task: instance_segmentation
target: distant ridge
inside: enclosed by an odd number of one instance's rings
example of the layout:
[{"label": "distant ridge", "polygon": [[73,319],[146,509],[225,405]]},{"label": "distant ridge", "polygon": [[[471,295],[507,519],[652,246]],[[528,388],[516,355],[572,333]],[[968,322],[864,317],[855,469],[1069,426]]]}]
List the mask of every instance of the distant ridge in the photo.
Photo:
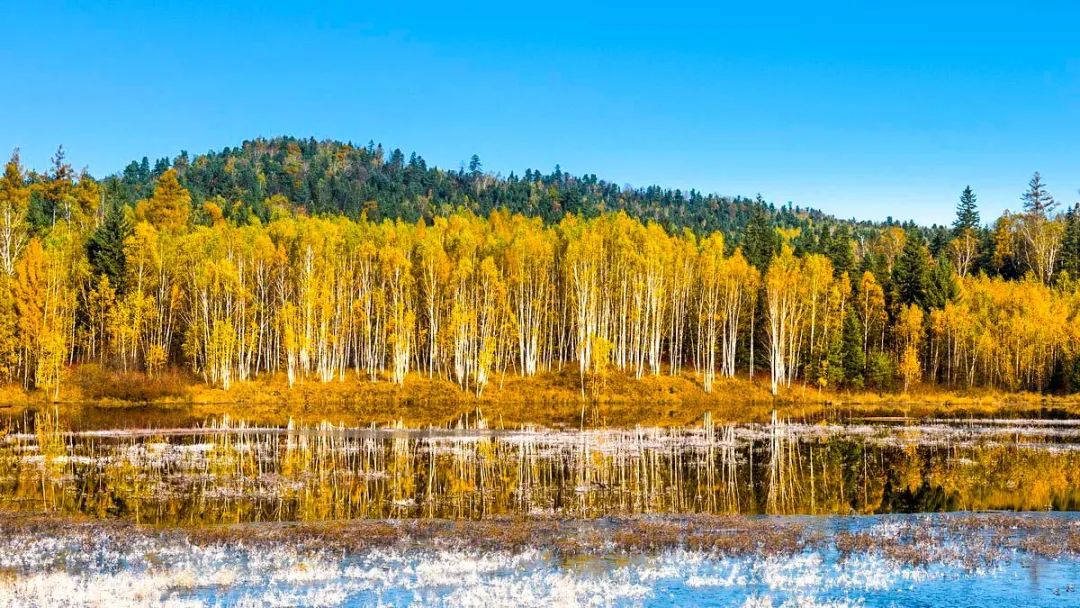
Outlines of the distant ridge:
[{"label": "distant ridge", "polygon": [[499,208],[556,222],[568,213],[591,217],[605,211],[623,211],[640,220],[657,222],[674,233],[686,229],[702,234],[717,231],[738,237],[756,214],[766,215],[773,224],[788,228],[845,224],[856,230],[880,228],[882,223],[841,220],[815,209],[769,203],[759,197],[727,196],[653,186],[628,189],[590,174],[575,176],[556,167],[549,174],[527,168],[523,174],[495,175],[484,172],[480,159],[475,156],[458,170],[446,170],[431,166],[417,153],[407,156],[399,149],[388,150],[373,142],[362,146],[337,141],[278,137],[245,141],[242,145],[191,157],[186,151],[171,159],[133,161],[122,173],[105,180],[115,196],[130,204],[151,194],[155,178],[170,167],[175,167],[196,204],[219,196],[226,216],[241,220],[248,213],[266,219],[270,212],[266,199],[281,195],[294,206],[312,214],[343,214],[354,218],[365,212],[370,219],[398,218],[412,223],[464,207],[482,215]]}]

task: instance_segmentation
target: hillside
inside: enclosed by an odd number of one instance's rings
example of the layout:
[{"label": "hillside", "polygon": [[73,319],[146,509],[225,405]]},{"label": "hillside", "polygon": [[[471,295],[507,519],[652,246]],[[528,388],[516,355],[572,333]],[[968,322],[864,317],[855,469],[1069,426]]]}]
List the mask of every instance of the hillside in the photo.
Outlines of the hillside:
[{"label": "hillside", "polygon": [[[197,382],[224,389],[277,376],[290,388],[308,381],[406,385],[412,377],[441,380],[479,398],[512,377],[523,399],[552,372],[564,380],[559,395],[597,400],[634,400],[633,383],[609,381],[624,376],[643,383],[665,376],[709,394],[732,379],[766,382],[773,396],[799,389],[888,392],[989,390],[1070,393],[1080,388],[1080,212],[1058,213],[1037,173],[1029,183],[1024,210],[983,225],[972,189],[962,192],[953,227],[860,223],[762,201],[651,188],[628,190],[590,176],[526,171],[523,178],[487,175],[475,157],[466,170],[443,171],[395,150],[282,138],[199,156],[133,163],[120,175],[99,179],[74,172],[61,153],[47,173],[25,172],[15,154],[0,180],[0,379],[58,398],[88,364],[125,377],[124,383]],[[184,394],[160,385],[149,392]]]},{"label": "hillside", "polygon": [[281,137],[246,141],[241,145],[191,157],[186,151],[171,159],[132,161],[122,173],[104,180],[114,198],[129,204],[151,195],[155,179],[169,168],[175,168],[197,207],[207,200],[219,198],[227,218],[241,220],[251,213],[266,222],[271,212],[266,200],[279,195],[310,214],[343,214],[354,218],[364,212],[371,221],[395,217],[411,222],[443,215],[462,207],[483,216],[498,208],[554,223],[569,213],[591,218],[603,212],[624,211],[641,221],[655,221],[674,233],[687,228],[701,235],[720,230],[727,235],[740,235],[756,214],[762,212],[776,225],[789,228],[844,223],[854,228],[875,228],[872,222],[842,221],[816,210],[766,202],[761,199],[670,189],[655,185],[641,188],[622,187],[591,174],[574,176],[557,167],[549,173],[530,169],[505,176],[486,174],[478,157],[454,171],[430,166],[416,152],[407,156],[399,149],[388,151],[375,142],[362,146],[339,142]]}]

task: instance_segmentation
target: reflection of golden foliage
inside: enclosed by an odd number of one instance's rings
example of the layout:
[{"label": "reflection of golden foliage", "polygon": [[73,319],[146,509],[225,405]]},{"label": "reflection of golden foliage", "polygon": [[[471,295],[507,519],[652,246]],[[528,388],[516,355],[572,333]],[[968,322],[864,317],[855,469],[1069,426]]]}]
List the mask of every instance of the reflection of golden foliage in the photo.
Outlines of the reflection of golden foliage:
[{"label": "reflection of golden foliage", "polygon": [[0,446],[0,505],[131,518],[141,522],[190,523],[404,517],[480,518],[543,513],[568,517],[593,517],[640,513],[873,513],[892,508],[1025,509],[1070,509],[1080,506],[1080,455],[1001,444],[940,449],[935,436],[898,433],[882,444],[856,435],[814,440],[803,435],[809,429],[776,421],[755,447],[756,471],[749,469],[749,444],[737,439],[733,428],[708,425],[692,429],[501,435],[468,430],[476,436],[427,437],[396,429],[362,431],[326,424],[314,426],[292,425],[280,432],[266,432],[228,418],[212,423],[198,436],[125,436],[109,439],[69,436],[54,413],[38,415],[33,436],[13,435]]}]

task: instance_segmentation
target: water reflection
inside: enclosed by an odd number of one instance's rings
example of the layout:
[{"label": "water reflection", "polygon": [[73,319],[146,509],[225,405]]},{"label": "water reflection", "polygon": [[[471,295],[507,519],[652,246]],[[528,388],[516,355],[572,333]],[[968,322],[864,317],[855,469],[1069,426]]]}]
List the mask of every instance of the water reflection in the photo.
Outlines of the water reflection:
[{"label": "water reflection", "polygon": [[226,419],[192,427],[141,431],[73,431],[46,412],[10,422],[0,445],[0,503],[16,508],[132,518],[141,522],[162,524],[367,518],[479,518],[508,515],[592,518],[616,515],[684,513],[745,514],[868,513],[990,509],[1071,510],[1080,506],[1080,426],[1074,422],[1013,421],[974,424],[949,421],[904,426],[791,424],[775,419],[768,425],[716,426],[708,416],[700,428],[581,431],[457,429],[453,430],[353,429],[323,424],[314,427],[254,428]]}]

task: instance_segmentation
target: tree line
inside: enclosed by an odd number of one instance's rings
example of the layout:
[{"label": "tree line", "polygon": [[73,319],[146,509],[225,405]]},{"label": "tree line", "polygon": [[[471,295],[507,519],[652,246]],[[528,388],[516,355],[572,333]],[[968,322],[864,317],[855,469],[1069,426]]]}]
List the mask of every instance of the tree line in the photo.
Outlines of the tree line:
[{"label": "tree line", "polygon": [[[788,219],[762,204],[749,203],[742,227],[728,231],[678,227],[626,209],[532,214],[498,205],[482,213],[466,204],[396,218],[380,207],[314,210],[277,192],[248,204],[267,191],[241,188],[227,198],[191,169],[216,163],[203,157],[158,164],[147,188],[138,167],[101,181],[73,171],[60,153],[47,173],[25,172],[16,153],[6,165],[0,188],[0,377],[33,388],[58,391],[68,366],[85,362],[155,375],[167,369],[184,369],[222,388],[264,374],[283,374],[289,381],[363,379],[405,382],[409,373],[449,379],[476,395],[507,374],[526,376],[568,368],[578,373],[583,393],[600,390],[611,369],[634,375],[689,374],[709,393],[719,377],[767,376],[775,393],[797,381],[828,388],[905,390],[920,382],[950,387],[1072,391],[1080,380],[1080,301],[1076,281],[1080,258],[1080,212],[1060,213],[1037,173],[1023,196],[1023,209],[984,228],[970,187],[960,195],[955,223],[945,231],[893,224],[856,225],[788,208]],[[477,159],[452,179],[472,183],[512,183],[482,173]]]}]

